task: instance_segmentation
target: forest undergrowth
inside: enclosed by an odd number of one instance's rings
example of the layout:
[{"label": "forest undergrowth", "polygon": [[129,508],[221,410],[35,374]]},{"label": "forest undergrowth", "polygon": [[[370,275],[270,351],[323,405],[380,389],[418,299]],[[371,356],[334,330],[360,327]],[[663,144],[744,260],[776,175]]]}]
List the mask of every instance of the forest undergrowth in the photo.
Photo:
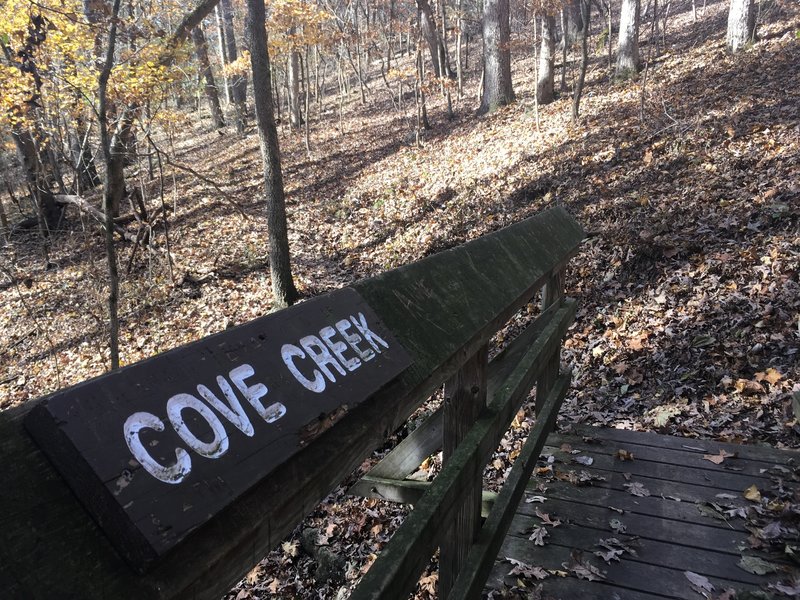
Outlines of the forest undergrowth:
[{"label": "forest undergrowth", "polygon": [[[670,20],[664,44],[649,69],[642,102],[642,81],[613,82],[602,49],[592,56],[579,123],[571,123],[569,92],[548,106],[535,108],[530,40],[517,39],[512,50],[517,103],[487,117],[475,117],[476,72],[449,122],[441,97],[429,97],[430,131],[424,132],[421,149],[409,140],[414,126],[413,105],[394,111],[381,81],[373,81],[366,107],[352,96],[340,120],[332,101],[318,122],[312,106],[309,155],[300,134],[283,130],[281,140],[288,200],[290,243],[297,284],[304,298],[320,294],[496,230],[557,203],[567,208],[590,234],[567,274],[567,293],[580,301],[577,319],[566,340],[563,360],[574,368],[573,384],[559,419],[560,428],[580,423],[792,448],[800,448],[800,408],[793,408],[792,393],[800,394],[800,282],[800,9],[790,1],[772,4],[757,44],[733,58],[723,46],[727,3],[711,2],[695,24],[687,5]],[[173,283],[160,255],[121,245],[122,283],[122,360],[126,365],[265,314],[271,310],[260,158],[254,127],[241,137],[219,134],[192,116],[173,142],[176,162],[189,165],[220,185],[218,189],[184,171],[168,172],[165,202],[170,208],[171,247],[176,258]],[[43,266],[35,234],[18,231],[0,257],[0,407],[7,408],[103,373],[107,367],[103,238],[94,225],[69,210],[63,228],[53,233],[49,266]],[[403,508],[346,496],[344,483],[230,594],[230,599],[269,597],[344,597],[403,519]],[[488,485],[503,479],[534,420],[528,406],[485,471]],[[314,579],[317,565],[302,549],[302,530],[312,527],[342,559],[338,577]],[[524,311],[495,340],[501,344],[531,319]],[[420,583],[420,598],[435,588],[434,565]],[[360,474],[388,450],[388,445],[361,466]],[[435,457],[422,469],[436,472]]]}]

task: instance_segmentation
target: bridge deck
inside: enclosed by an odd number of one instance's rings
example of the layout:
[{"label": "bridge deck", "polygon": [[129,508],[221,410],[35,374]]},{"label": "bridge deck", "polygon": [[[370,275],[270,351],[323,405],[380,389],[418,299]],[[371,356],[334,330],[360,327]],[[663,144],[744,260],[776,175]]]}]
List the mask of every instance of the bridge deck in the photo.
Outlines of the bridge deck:
[{"label": "bridge deck", "polygon": [[[767,590],[770,584],[800,581],[798,563],[792,565],[784,551],[787,543],[797,548],[800,498],[800,452],[779,450],[761,446],[746,446],[620,430],[579,427],[570,434],[552,434],[510,528],[486,586],[490,597],[559,598],[642,600],[660,598],[718,598],[727,590]],[[762,575],[749,572],[777,567],[779,572]],[[609,563],[595,552],[617,557]],[[717,455],[720,465],[704,458]],[[745,495],[757,500],[756,489],[764,501],[748,500]],[[769,566],[752,558],[745,557],[767,559]],[[764,515],[757,514],[756,508],[763,507]],[[772,553],[765,552],[769,547],[772,536]]]}]

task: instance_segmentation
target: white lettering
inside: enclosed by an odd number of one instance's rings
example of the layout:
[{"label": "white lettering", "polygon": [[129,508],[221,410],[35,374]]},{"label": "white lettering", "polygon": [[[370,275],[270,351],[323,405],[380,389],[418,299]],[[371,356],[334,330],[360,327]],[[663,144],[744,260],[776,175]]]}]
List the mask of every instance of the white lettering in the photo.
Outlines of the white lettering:
[{"label": "white lettering", "polygon": [[381,351],[378,345],[379,344],[385,348],[389,347],[388,343],[378,336],[372,331],[369,328],[367,324],[366,319],[363,313],[358,313],[358,320],[353,316],[349,317],[361,334],[379,354]]},{"label": "white lettering", "polygon": [[281,355],[284,362],[291,373],[303,386],[312,391],[319,393],[323,392],[326,386],[325,379],[319,370],[314,369],[314,380],[310,380],[301,373],[294,363],[293,357],[305,358],[305,352],[293,344],[284,344],[281,349]]},{"label": "white lettering", "polygon": [[[229,441],[223,425],[210,408],[195,397],[189,394],[182,393],[171,397],[167,403],[167,413],[170,421],[178,434],[190,448],[202,456],[209,458],[218,458],[227,452],[229,445]],[[190,430],[183,418],[182,412],[187,409],[195,410],[207,423],[212,431],[214,438],[211,442],[203,442]]]},{"label": "white lettering", "polygon": [[347,372],[333,357],[328,349],[319,338],[313,335],[303,337],[300,341],[300,344],[307,353],[331,382],[336,382],[335,377],[330,370],[327,365],[332,365],[343,377]]},{"label": "white lettering", "polygon": [[256,410],[259,415],[269,424],[281,418],[286,412],[286,408],[282,403],[278,402],[273,403],[265,408],[260,399],[268,393],[268,389],[264,384],[260,383],[250,386],[247,385],[244,380],[251,377],[255,374],[253,367],[248,364],[244,364],[235,368],[229,372],[229,377],[247,400]]},{"label": "white lettering", "polygon": [[197,386],[197,390],[200,396],[205,400],[241,431],[249,437],[254,436],[254,430],[251,422],[234,393],[230,385],[225,378],[221,376],[217,376],[216,381],[230,407],[223,402],[208,388],[201,384]]},{"label": "white lettering", "polygon": [[165,428],[163,421],[151,413],[145,412],[138,412],[129,416],[124,425],[124,435],[127,445],[134,457],[148,473],[160,481],[170,484],[179,484],[191,472],[191,458],[184,448],[175,448],[176,462],[170,466],[165,466],[157,462],[144,447],[139,436],[140,430],[149,429],[160,432]]},{"label": "white lettering", "polygon": [[335,324],[336,328],[350,346],[361,358],[365,363],[375,357],[374,351],[368,348],[362,350],[357,344],[362,341],[362,337],[355,333],[350,334],[346,333],[348,329],[352,328],[352,324],[348,320],[344,319]]},{"label": "white lettering", "polygon": [[[336,334],[336,330],[331,327],[324,327],[320,332],[320,338],[328,347],[339,362],[346,367],[349,371],[353,371],[361,366],[361,361],[355,357],[348,359],[343,356],[343,352],[347,350],[348,346],[344,343],[340,341],[332,341],[331,338]],[[340,321],[340,323],[345,323],[349,326],[349,321]]]}]

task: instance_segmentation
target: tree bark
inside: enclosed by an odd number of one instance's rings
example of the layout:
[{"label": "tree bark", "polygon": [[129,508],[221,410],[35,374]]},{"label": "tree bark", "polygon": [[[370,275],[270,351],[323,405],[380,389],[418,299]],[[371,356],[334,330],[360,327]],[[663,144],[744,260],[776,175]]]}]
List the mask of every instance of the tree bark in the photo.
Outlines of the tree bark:
[{"label": "tree bark", "polygon": [[92,189],[100,185],[101,181],[97,171],[92,150],[89,144],[89,128],[84,125],[80,117],[76,119],[74,132],[70,136],[70,151],[72,156],[73,166],[75,173],[75,180],[73,184],[74,191],[79,194]]},{"label": "tree bark", "polygon": [[537,100],[539,104],[546,104],[554,101],[554,63],[555,41],[555,33],[556,25],[555,16],[548,15],[544,15],[542,19],[542,35],[539,60],[539,70],[537,86]]},{"label": "tree bark", "polygon": [[638,38],[639,34],[640,6],[639,0],[622,0],[618,46],[618,53],[616,71],[617,78],[626,79],[636,75],[639,69],[639,45]]},{"label": "tree bark", "polygon": [[729,51],[733,52],[737,52],[747,45],[756,40],[756,12],[753,0],[731,0],[729,11],[728,19],[726,40]]},{"label": "tree bark", "polygon": [[564,4],[565,22],[564,35],[562,41],[567,47],[571,47],[577,43],[581,38],[582,33],[584,29],[584,22],[581,13],[581,0],[569,0]]},{"label": "tree bark", "polygon": [[215,128],[220,129],[225,126],[222,110],[220,104],[218,92],[208,54],[207,42],[201,25],[192,29],[192,37],[195,48],[195,52],[199,67],[199,73],[204,82],[204,90],[206,98],[208,102]]},{"label": "tree bark", "polygon": [[[123,160],[119,155],[114,156],[114,142],[109,135],[106,92],[114,60],[118,16],[121,0],[114,0],[111,17],[108,44],[104,64],[99,76],[98,87],[98,117],[101,139],[107,170],[104,193],[105,242],[107,255],[109,280],[109,291],[107,301],[110,331],[109,340],[111,370],[119,368],[119,323],[118,312],[119,282],[116,250],[114,242],[114,222],[115,210],[118,211],[122,192],[119,186],[119,178],[124,189]],[[126,121],[127,115],[123,113],[120,126]]]},{"label": "tree bark", "polygon": [[581,63],[579,75],[576,83],[573,97],[572,116],[573,122],[577,122],[579,116],[580,102],[584,85],[588,61],[588,35],[589,29],[591,8],[589,4],[590,0],[580,0],[581,15],[584,28],[581,35]]},{"label": "tree bark", "polygon": [[435,16],[428,0],[416,0],[416,4],[420,15],[420,26],[422,34],[425,39],[428,46],[435,76],[438,77],[450,77],[451,73],[444,48],[436,22]]},{"label": "tree bark", "polygon": [[485,80],[481,106],[479,110],[480,115],[491,112],[501,106],[509,104],[515,99],[511,78],[509,0],[484,0],[483,28]]},{"label": "tree bark", "polygon": [[[288,80],[288,97],[290,124],[293,129],[299,129],[303,123],[300,94],[300,54],[296,49],[292,49],[289,54],[287,74]],[[294,28],[289,33],[294,36]]]},{"label": "tree bark", "polygon": [[[247,80],[241,75],[230,75],[232,93],[236,116],[236,124],[237,132],[242,133],[246,126],[246,92]],[[226,52],[229,63],[235,62],[238,56],[232,11],[231,0],[219,0],[219,5],[222,16],[224,28],[224,35],[226,46]]]},{"label": "tree bark", "polygon": [[[215,13],[218,36],[218,46],[220,58],[223,65],[228,65],[230,62],[227,52],[227,44],[225,38],[225,31],[220,6],[216,5]],[[230,79],[227,75],[223,75],[225,92],[226,106],[230,106],[233,102],[233,88]]]},{"label": "tree bark", "polygon": [[246,0],[249,14],[248,25],[250,34],[252,75],[253,79],[256,119],[264,168],[265,189],[269,238],[269,253],[271,277],[275,306],[284,307],[293,304],[299,296],[292,279],[289,250],[283,181],[282,176],[279,145],[273,110],[270,74],[270,66],[265,25],[265,6],[263,0]]}]

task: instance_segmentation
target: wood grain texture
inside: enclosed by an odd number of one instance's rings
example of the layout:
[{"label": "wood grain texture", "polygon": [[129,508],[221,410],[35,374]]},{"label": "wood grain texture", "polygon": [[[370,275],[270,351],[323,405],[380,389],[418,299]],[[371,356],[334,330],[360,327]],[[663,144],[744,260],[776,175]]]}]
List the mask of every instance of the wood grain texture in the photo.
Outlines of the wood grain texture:
[{"label": "wood grain texture", "polygon": [[[442,446],[443,465],[447,465],[458,446],[474,423],[486,404],[487,392],[488,345],[484,345],[478,352],[465,362],[456,374],[444,383]],[[452,522],[440,542],[439,561],[439,591],[441,597],[446,597],[466,559],[467,554],[476,537],[480,527],[481,510],[482,468],[473,473],[472,482],[464,490]]]},{"label": "wood grain texture", "polygon": [[353,285],[411,356],[413,363],[400,377],[347,414],[283,464],[158,561],[146,576],[138,575],[125,564],[22,427],[22,419],[38,402],[0,413],[0,456],[5,466],[0,472],[0,489],[14,491],[3,495],[0,513],[0,579],[9,597],[102,599],[217,598],[226,592],[380,444],[446,379],[458,369],[464,353],[473,353],[539,289],[549,272],[562,267],[576,251],[585,233],[562,208],[554,208],[476,241]]},{"label": "wood grain texture", "polygon": [[[720,449],[716,442],[583,426],[570,433],[551,434],[543,454],[557,457],[552,470],[572,469],[608,479],[581,485],[560,478],[544,482],[535,477],[528,485],[528,494],[543,497],[543,502],[520,502],[486,586],[497,590],[517,584],[517,577],[508,575],[512,567],[506,557],[551,570],[568,571],[571,553],[580,551],[584,560],[606,572],[602,581],[584,581],[571,572],[565,579],[551,575],[540,582],[542,598],[685,598],[698,597],[685,573],[689,571],[708,578],[718,594],[727,589],[741,591],[757,589],[780,578],[780,574],[757,576],[742,569],[738,563],[749,544],[750,533],[743,518],[716,519],[700,509],[707,502],[738,506],[752,505],[741,498],[743,490],[751,484],[765,485],[764,475],[757,470],[733,472],[699,459],[697,447],[714,454]],[[637,554],[623,553],[619,562],[607,563],[593,553],[600,549],[599,541],[614,537],[635,550]],[[648,455],[639,469],[630,469],[638,461],[617,461],[609,466],[610,450],[619,444]],[[797,453],[759,447],[757,459],[773,465],[791,464]],[[541,547],[529,539],[533,529],[544,527],[548,534]],[[570,463],[573,449],[594,460],[590,466]],[[643,483],[651,496],[633,496],[625,484]],[[742,456],[747,447],[726,444],[724,449]],[[541,515],[560,521],[558,526],[547,525]],[[733,493],[727,486],[732,484],[745,486]],[[662,456],[657,455],[662,447],[670,450]],[[768,560],[780,564],[783,559],[772,557]],[[729,461],[750,461],[753,457]]]},{"label": "wood grain texture", "polygon": [[[403,598],[409,594],[454,515],[464,490],[471,487],[475,472],[481,472],[535,381],[559,344],[575,313],[575,302],[567,301],[563,306],[553,305],[549,310],[555,311],[550,319],[546,319],[540,336],[534,339],[519,362],[512,368],[502,383],[498,383],[487,408],[457,448],[450,461],[441,471],[365,576],[352,595],[353,600]],[[545,427],[548,421],[544,416],[539,428]],[[539,441],[544,445],[544,437]]]},{"label": "wood grain texture", "polygon": [[[409,357],[356,291],[346,288],[132,365],[55,394],[36,406],[24,421],[28,430],[121,554],[139,571],[161,556],[300,450],[314,426],[320,426],[320,420],[352,409],[404,370],[410,363]],[[168,402],[187,399],[206,413],[221,432],[214,435],[209,420],[191,406],[177,413],[190,434],[204,442],[216,442],[215,457],[204,456],[191,449],[191,442],[177,432],[175,411],[168,415]],[[183,452],[190,469],[178,482],[160,480],[139,462],[151,458],[159,469],[175,465],[177,452]],[[136,434],[145,458],[135,455],[126,438],[126,420],[145,413],[156,422]],[[292,367],[322,390],[311,390],[293,375],[282,357],[283,344],[293,344]],[[325,327],[328,340],[343,358],[339,362],[320,338]],[[309,357],[310,352],[327,353],[327,361],[320,365]],[[258,390],[255,404],[244,397],[247,390]],[[209,405],[207,397],[212,397],[229,415]],[[367,338],[374,333],[387,347]],[[245,379],[232,373],[249,373]]]}]

